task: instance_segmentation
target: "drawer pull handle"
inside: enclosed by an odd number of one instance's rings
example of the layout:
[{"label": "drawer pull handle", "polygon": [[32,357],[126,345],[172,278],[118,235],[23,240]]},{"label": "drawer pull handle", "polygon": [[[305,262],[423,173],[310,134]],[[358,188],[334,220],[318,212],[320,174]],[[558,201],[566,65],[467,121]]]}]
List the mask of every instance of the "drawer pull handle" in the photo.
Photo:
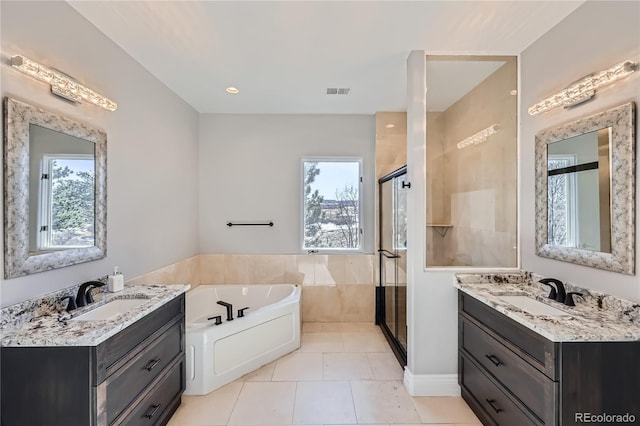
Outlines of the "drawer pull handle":
[{"label": "drawer pull handle", "polygon": [[147,367],[144,368],[149,372],[150,372],[159,364],[161,360],[158,358],[159,359],[155,359],[151,360]]},{"label": "drawer pull handle", "polygon": [[496,367],[502,364],[500,360],[494,355],[485,354],[487,355],[484,356],[491,361]]},{"label": "drawer pull handle", "polygon": [[162,404],[155,404],[151,406],[149,411],[144,415],[144,418],[151,419],[156,413],[159,409],[161,405]]},{"label": "drawer pull handle", "polygon": [[492,399],[486,399],[486,401],[496,413],[499,413],[503,411],[502,409],[498,408],[495,404],[496,401]]}]

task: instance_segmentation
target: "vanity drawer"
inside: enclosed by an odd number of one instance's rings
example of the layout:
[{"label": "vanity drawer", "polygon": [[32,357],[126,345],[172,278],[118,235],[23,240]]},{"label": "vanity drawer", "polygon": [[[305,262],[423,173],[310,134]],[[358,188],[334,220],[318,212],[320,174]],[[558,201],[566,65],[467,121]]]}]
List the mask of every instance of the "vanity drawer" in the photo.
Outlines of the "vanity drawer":
[{"label": "vanity drawer", "polygon": [[461,347],[471,355],[474,359],[517,397],[536,415],[541,419],[545,419],[545,413],[553,412],[553,407],[546,407],[546,401],[554,401],[557,384],[548,378],[508,348],[501,342],[493,337],[471,321],[461,316]]},{"label": "vanity drawer", "polygon": [[127,363],[133,354],[134,350],[138,350],[146,344],[145,340],[150,341],[158,337],[154,334],[166,324],[173,320],[184,316],[184,302],[185,298],[183,294],[121,331],[98,346],[97,349],[96,359],[98,359],[96,385],[102,382],[107,377]]},{"label": "vanity drawer", "polygon": [[471,317],[514,346],[520,351],[519,355],[528,362],[544,372],[546,376],[557,381],[556,372],[556,345],[542,336],[519,324],[492,308],[464,293],[459,291],[459,310]]},{"label": "vanity drawer", "polygon": [[482,407],[497,425],[512,426],[538,426],[543,425],[538,420],[534,420],[533,416],[528,416],[519,405],[502,391],[500,387],[486,376],[479,367],[472,362],[467,356],[462,353],[460,354],[461,382],[461,386],[467,390],[475,400],[476,404]]},{"label": "vanity drawer", "polygon": [[184,388],[185,379],[184,374],[184,360],[177,363],[164,374],[160,381],[154,385],[143,399],[137,404],[126,418],[116,421],[115,425],[140,426],[147,426],[161,424],[166,417],[167,411],[175,408],[180,397],[181,393]]},{"label": "vanity drawer", "polygon": [[142,351],[137,354],[127,365],[110,376],[106,387],[108,422],[112,423],[130,403],[139,394],[178,356],[183,353],[183,322],[177,322]]}]

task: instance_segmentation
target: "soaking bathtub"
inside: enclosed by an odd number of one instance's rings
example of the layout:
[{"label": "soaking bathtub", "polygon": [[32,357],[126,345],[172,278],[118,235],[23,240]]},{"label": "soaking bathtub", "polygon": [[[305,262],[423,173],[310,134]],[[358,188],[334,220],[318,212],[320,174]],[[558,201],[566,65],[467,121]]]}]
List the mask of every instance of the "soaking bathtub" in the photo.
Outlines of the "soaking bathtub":
[{"label": "soaking bathtub", "polygon": [[[301,288],[296,285],[278,284],[280,285],[201,285],[186,294],[186,395],[204,395],[300,347],[300,300]],[[227,309],[216,302],[222,301],[233,305],[233,321],[227,321]],[[215,319],[208,319],[220,315],[223,323],[215,326]],[[238,310],[247,307],[243,317],[238,317]]]}]

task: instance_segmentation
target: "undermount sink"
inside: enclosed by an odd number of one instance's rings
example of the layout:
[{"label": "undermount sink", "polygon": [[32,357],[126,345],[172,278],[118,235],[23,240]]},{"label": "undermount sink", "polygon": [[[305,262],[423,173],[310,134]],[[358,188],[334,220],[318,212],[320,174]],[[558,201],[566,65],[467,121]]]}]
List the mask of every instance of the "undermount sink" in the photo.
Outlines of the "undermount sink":
[{"label": "undermount sink", "polygon": [[136,308],[149,300],[147,299],[115,299],[103,305],[71,319],[71,320],[82,321],[107,320],[128,312]]},{"label": "undermount sink", "polygon": [[532,315],[551,316],[570,316],[568,313],[546,304],[527,296],[519,295],[509,295],[507,296],[500,296],[499,299],[519,309]]}]

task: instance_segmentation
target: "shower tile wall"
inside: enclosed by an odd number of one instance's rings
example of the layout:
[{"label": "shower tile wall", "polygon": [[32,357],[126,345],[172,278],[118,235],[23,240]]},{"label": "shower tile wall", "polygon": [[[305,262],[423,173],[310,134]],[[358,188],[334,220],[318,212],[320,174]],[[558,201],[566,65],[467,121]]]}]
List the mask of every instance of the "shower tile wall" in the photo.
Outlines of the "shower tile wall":
[{"label": "shower tile wall", "polygon": [[340,322],[345,321],[372,322],[374,318],[374,255],[228,255],[218,254],[197,256],[165,267],[129,281],[135,284],[159,284],[188,283],[195,287],[201,284],[276,284],[280,283],[299,284],[303,286],[302,301],[302,316],[304,322]]},{"label": "shower tile wall", "polygon": [[[427,114],[427,181],[428,189],[427,224],[451,224],[451,228],[427,226],[427,265],[432,266],[472,266],[517,267],[516,244],[517,134],[516,97],[509,93],[517,87],[517,63],[513,58],[445,111]],[[483,143],[458,150],[456,143],[493,124],[500,124],[501,130]]]}]

